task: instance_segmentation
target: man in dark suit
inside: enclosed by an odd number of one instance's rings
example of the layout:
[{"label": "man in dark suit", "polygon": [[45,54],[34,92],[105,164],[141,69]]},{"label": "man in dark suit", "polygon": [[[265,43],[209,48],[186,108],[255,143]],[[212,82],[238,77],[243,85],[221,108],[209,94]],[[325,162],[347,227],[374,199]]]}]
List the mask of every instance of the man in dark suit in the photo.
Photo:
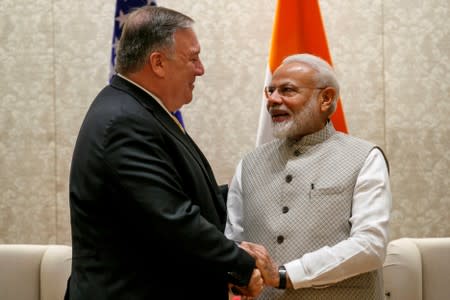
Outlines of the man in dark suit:
[{"label": "man in dark suit", "polygon": [[111,84],[103,89],[92,103],[81,127],[73,155],[70,178],[70,203],[73,251],[72,270],[65,299],[211,299],[215,300],[228,299],[228,283],[243,287],[240,291],[254,297],[262,290],[263,281],[252,257],[222,234],[227,220],[225,202],[206,158],[171,113],[191,101],[196,76],[203,75],[204,69],[199,57],[200,48],[189,17],[169,9],[148,6],[137,10],[128,16],[119,45],[116,67],[118,74],[113,77]]}]

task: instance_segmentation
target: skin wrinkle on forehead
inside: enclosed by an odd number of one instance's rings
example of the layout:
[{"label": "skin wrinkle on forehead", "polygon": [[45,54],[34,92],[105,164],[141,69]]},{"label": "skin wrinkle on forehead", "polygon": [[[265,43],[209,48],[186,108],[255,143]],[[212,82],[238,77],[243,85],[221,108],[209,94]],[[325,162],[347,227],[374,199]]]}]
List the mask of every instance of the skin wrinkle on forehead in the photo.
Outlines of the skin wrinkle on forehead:
[{"label": "skin wrinkle on forehead", "polygon": [[307,64],[302,62],[289,62],[280,66],[275,72],[272,78],[272,82],[277,79],[278,76],[284,76],[283,80],[285,80],[288,82],[295,82],[297,86],[299,80],[303,86],[314,87],[316,82],[316,78],[317,70],[311,67]]}]

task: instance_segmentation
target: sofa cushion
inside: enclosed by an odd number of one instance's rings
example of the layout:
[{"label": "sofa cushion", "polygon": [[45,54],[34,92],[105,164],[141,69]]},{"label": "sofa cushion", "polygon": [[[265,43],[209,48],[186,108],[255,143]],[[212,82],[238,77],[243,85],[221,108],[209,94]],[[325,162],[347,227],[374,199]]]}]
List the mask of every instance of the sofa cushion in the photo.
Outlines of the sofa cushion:
[{"label": "sofa cushion", "polygon": [[61,300],[64,294],[67,280],[70,272],[71,264],[71,247],[62,245],[0,245],[0,300]]}]

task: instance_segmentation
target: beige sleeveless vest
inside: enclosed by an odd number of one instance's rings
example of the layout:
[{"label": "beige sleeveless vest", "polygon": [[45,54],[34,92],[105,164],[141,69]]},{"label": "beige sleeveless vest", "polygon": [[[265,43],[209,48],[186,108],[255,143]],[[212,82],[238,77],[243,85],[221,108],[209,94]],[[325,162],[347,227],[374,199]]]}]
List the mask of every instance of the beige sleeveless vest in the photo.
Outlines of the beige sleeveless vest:
[{"label": "beige sleeveless vest", "polygon": [[[351,212],[353,190],[360,170],[371,149],[376,146],[362,140],[336,132],[330,121],[325,128],[311,135],[306,136],[298,143],[277,140],[258,148],[244,157],[242,164],[242,184],[244,203],[244,240],[264,245],[277,263],[282,264],[299,258],[305,254],[326,246],[332,246],[349,237],[350,229],[349,219]],[[282,290],[266,287],[258,299],[304,299],[319,300],[340,299],[344,300],[357,299],[382,299],[381,271],[374,271],[353,277],[326,288],[309,288],[293,290]]]}]

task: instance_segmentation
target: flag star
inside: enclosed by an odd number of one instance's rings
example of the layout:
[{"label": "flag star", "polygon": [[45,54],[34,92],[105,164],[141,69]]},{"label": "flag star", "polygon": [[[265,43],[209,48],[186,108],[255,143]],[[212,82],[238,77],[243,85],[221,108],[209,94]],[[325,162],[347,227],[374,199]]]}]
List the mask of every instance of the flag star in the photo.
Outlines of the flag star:
[{"label": "flag star", "polygon": [[114,42],[112,46],[114,50],[116,50],[119,42],[119,38],[117,37],[115,37],[114,40]]},{"label": "flag star", "polygon": [[114,19],[119,22],[119,27],[122,28],[127,18],[127,14],[124,14],[122,10],[119,11],[119,16]]}]

